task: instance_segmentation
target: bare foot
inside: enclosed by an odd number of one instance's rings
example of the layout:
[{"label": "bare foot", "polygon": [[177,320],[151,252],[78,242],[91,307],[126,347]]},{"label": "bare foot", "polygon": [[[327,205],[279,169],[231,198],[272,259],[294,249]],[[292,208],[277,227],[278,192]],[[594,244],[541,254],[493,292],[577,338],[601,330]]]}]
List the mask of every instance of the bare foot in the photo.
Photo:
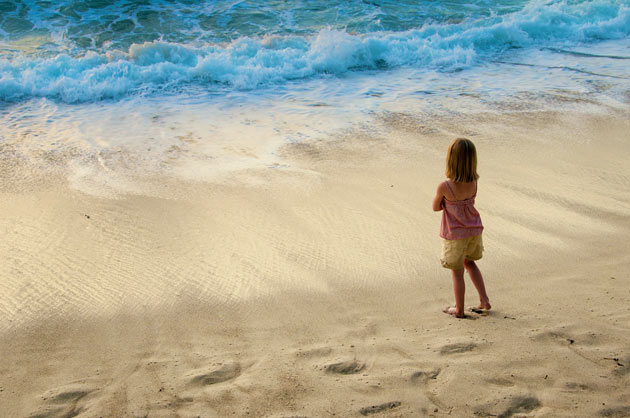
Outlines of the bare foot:
[{"label": "bare foot", "polygon": [[443,309],[443,311],[444,313],[455,316],[457,318],[465,318],[465,316],[463,312],[459,312],[458,314],[456,307],[447,307]]},{"label": "bare foot", "polygon": [[489,300],[484,301],[486,302],[480,302],[480,304],[475,308],[478,310],[490,310],[491,308],[491,304],[490,306]]}]

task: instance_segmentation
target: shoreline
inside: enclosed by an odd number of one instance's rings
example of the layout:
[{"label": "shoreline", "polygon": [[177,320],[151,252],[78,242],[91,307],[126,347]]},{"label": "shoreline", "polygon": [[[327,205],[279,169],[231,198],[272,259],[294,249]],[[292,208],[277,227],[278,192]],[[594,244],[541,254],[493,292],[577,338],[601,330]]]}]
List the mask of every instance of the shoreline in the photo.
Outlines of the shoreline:
[{"label": "shoreline", "polygon": [[[228,416],[359,416],[375,405],[383,410],[374,416],[452,415],[619,416],[630,413],[629,379],[630,255],[630,192],[627,187],[630,123],[622,118],[551,113],[485,116],[425,129],[407,113],[394,115],[378,135],[352,133],[337,140],[289,144],[279,152],[292,170],[255,170],[238,174],[235,181],[212,183],[155,180],[155,196],[124,195],[114,199],[89,196],[60,184],[14,193],[3,175],[0,226],[9,238],[0,246],[2,299],[0,400],[9,416]],[[481,178],[477,206],[483,218],[486,253],[480,263],[493,306],[489,316],[459,321],[439,311],[452,301],[451,277],[439,264],[439,215],[431,212],[430,201],[442,174],[446,147],[452,136],[468,135],[477,145]],[[467,307],[475,302],[475,290],[467,279]]]}]

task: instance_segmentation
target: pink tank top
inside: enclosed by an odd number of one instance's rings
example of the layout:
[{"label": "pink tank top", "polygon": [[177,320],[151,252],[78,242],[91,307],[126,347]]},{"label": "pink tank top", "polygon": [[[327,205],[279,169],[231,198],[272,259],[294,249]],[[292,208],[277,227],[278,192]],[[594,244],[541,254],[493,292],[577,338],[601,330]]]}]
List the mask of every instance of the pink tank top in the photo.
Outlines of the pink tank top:
[{"label": "pink tank top", "polygon": [[[462,200],[450,201],[446,199],[443,200],[443,207],[440,234],[441,237],[448,240],[456,240],[479,235],[483,232],[483,227],[480,216],[474,205],[475,201],[477,185],[475,181],[475,194],[470,198]],[[448,181],[445,182],[453,196],[456,197]]]}]

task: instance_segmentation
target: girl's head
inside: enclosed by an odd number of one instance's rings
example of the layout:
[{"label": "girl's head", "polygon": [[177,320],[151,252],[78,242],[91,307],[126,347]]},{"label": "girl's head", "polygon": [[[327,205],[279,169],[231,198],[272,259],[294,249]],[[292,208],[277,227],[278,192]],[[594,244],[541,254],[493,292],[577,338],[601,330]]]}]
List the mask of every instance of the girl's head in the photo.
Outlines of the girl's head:
[{"label": "girl's head", "polygon": [[464,138],[456,138],[450,143],[447,154],[446,163],[446,177],[457,183],[469,183],[480,178],[476,171],[477,161],[476,149],[472,141]]}]

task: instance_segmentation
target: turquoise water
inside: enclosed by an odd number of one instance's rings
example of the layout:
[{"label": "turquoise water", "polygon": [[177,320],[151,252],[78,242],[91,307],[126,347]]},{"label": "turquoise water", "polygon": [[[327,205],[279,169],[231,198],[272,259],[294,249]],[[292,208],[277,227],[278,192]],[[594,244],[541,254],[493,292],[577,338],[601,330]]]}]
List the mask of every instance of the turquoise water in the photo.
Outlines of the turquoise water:
[{"label": "turquoise water", "polygon": [[131,94],[158,94],[192,88],[202,91],[251,90],[319,77],[338,76],[367,71],[385,72],[402,67],[447,73],[469,69],[502,59],[516,49],[542,49],[556,51],[592,45],[603,40],[627,41],[630,36],[630,1],[505,1],[422,1],[418,2],[370,1],[301,1],[289,2],[239,1],[189,2],[179,1],[34,1],[2,2],[0,28],[0,100],[17,101],[33,97],[46,97],[69,103],[121,98]]},{"label": "turquoise water", "polygon": [[[255,164],[277,167],[276,149],[286,142],[325,138],[388,112],[425,113],[565,108],[578,100],[627,112],[630,96],[630,0],[375,1],[137,1],[0,1],[0,144],[28,161],[43,155],[82,178],[111,178],[129,168],[149,172],[182,169],[183,161],[193,161],[184,172],[187,177],[213,175],[218,171]],[[240,154],[233,149],[249,149]]]}]

